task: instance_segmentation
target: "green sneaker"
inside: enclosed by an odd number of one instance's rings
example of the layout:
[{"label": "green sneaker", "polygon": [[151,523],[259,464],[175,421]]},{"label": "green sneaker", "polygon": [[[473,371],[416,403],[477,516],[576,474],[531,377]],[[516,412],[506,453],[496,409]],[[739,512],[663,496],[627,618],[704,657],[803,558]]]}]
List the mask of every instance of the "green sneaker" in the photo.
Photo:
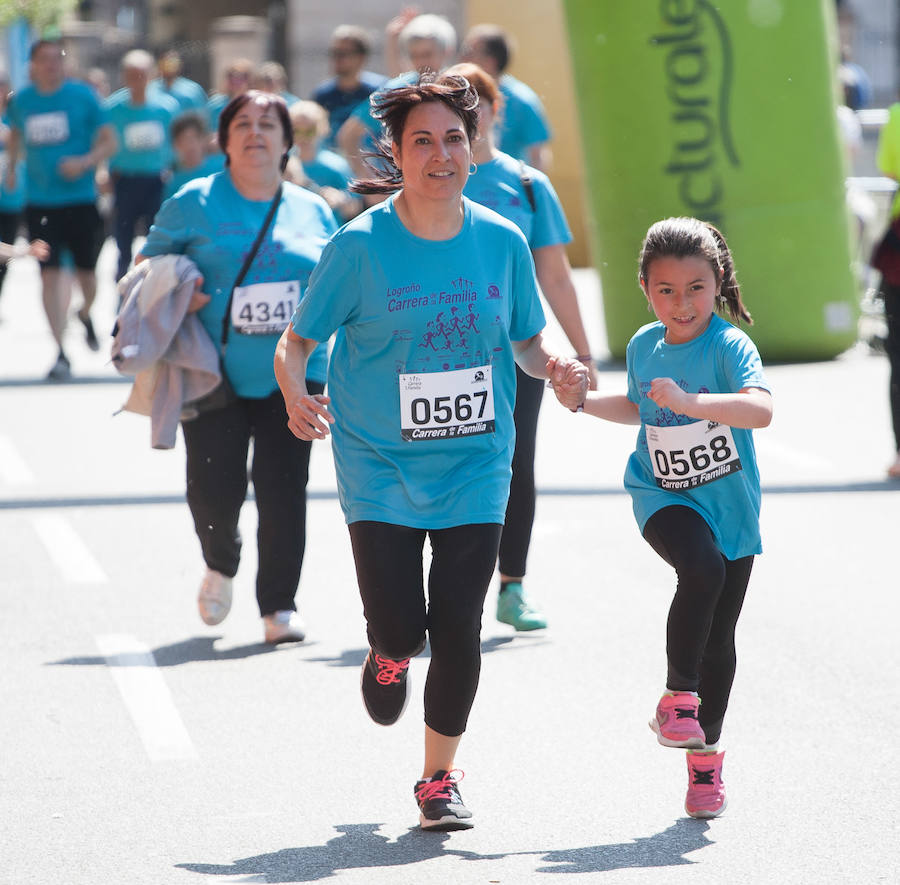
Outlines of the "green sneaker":
[{"label": "green sneaker", "polygon": [[546,618],[530,604],[525,594],[521,582],[510,582],[503,585],[502,591],[498,594],[497,609],[497,620],[512,626],[518,631],[530,631],[546,628],[547,624]]}]

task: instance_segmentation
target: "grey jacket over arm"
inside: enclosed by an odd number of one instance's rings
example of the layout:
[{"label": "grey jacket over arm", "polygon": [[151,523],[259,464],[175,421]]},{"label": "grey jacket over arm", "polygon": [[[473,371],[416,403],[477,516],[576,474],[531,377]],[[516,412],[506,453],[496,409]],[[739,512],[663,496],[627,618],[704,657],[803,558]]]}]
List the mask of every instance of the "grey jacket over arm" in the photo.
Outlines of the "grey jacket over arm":
[{"label": "grey jacket over arm", "polygon": [[171,254],[149,258],[130,271],[119,283],[119,291],[124,300],[117,318],[111,353],[112,361],[119,374],[134,376],[134,383],[129,396],[122,409],[151,417],[151,446],[158,449],[171,449],[175,446],[177,428],[184,404],[210,393],[221,381],[219,358],[217,348],[196,314],[187,312],[200,273],[193,261],[185,256]]}]

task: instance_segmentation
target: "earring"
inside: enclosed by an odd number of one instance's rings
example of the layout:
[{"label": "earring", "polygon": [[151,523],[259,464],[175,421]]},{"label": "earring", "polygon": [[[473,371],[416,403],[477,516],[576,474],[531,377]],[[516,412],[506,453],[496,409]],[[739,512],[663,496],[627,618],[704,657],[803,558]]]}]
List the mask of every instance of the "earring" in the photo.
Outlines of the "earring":
[{"label": "earring", "polygon": [[469,175],[474,175],[477,171],[477,165],[473,161],[469,169]]}]

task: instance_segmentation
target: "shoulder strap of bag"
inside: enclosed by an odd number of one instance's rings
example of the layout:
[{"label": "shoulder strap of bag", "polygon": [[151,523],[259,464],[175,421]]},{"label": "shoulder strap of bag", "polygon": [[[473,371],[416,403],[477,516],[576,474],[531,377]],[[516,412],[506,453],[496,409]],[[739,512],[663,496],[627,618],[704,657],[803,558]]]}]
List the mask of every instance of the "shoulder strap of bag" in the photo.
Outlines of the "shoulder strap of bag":
[{"label": "shoulder strap of bag", "polygon": [[534,192],[533,181],[523,160],[519,160],[520,176],[520,180],[524,190],[528,202],[532,212],[536,212],[536,204]]},{"label": "shoulder strap of bag", "polygon": [[268,229],[282,197],[283,188],[280,184],[269,206],[266,216],[251,248],[247,254],[230,291],[222,323],[222,330],[221,341],[223,354],[226,347],[230,326],[230,315],[235,289],[241,285],[256,255]]}]

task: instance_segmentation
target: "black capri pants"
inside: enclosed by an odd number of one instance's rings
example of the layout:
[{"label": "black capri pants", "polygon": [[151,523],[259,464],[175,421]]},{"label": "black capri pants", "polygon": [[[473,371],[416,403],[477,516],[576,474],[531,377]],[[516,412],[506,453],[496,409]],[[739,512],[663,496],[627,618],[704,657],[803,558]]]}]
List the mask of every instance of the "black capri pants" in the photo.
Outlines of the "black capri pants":
[{"label": "black capri pants", "polygon": [[[258,566],[256,594],[261,616],[296,608],[294,601],[305,551],[306,491],[311,443],[296,438],[287,426],[288,419],[282,395],[277,391],[262,399],[241,398],[223,408],[208,412],[182,423],[187,455],[187,499],[206,566],[232,578],[238,570],[242,542],[237,521],[248,490],[247,462],[250,439],[254,440],[251,472],[258,514]],[[323,393],[323,384],[306,380],[310,394]]]},{"label": "black capri pants", "polygon": [[697,510],[681,505],[664,507],[652,515],[645,525],[643,536],[658,554],[676,570],[677,586],[667,620],[667,689],[677,691],[696,691],[702,700],[698,718],[709,745],[719,740],[736,669],[735,631],[749,580],[754,557],[749,556],[734,560],[727,560],[716,546],[712,530]]},{"label": "black capri pants", "polygon": [[[480,672],[480,633],[484,600],[494,570],[502,525],[492,523],[463,525],[442,529],[421,529],[374,521],[358,521],[348,525],[370,646],[381,655],[398,661],[416,655],[425,647],[426,633],[430,642],[431,658],[424,693],[424,723],[440,734],[451,737],[463,734],[477,689]],[[428,578],[428,598],[426,603],[423,581],[423,551],[426,535],[431,540],[432,560]]]}]

